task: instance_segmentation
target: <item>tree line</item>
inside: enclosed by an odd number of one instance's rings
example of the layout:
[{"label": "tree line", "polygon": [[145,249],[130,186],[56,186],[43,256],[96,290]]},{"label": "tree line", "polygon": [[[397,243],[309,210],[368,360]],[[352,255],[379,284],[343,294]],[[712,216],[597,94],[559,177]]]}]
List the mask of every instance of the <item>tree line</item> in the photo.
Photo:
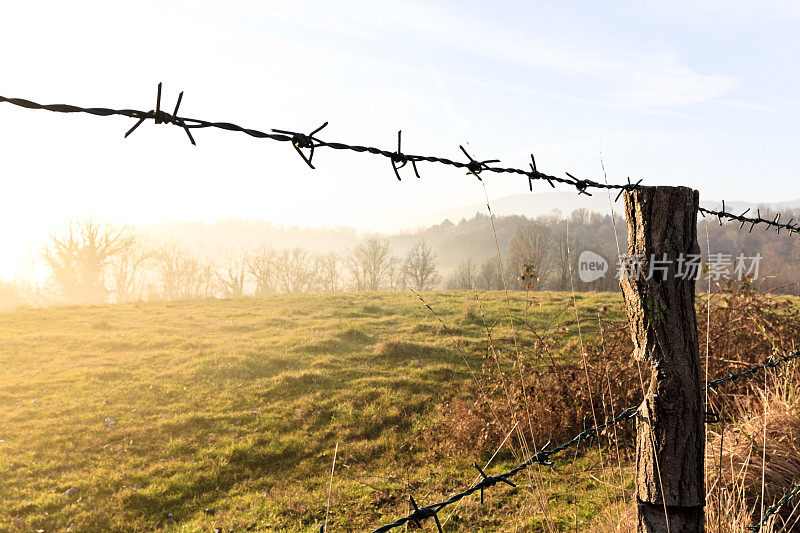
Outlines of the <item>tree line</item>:
[{"label": "tree line", "polygon": [[[57,303],[78,305],[134,301],[168,301],[203,298],[229,298],[315,292],[424,290],[435,289],[457,290],[476,289],[483,290],[520,289],[520,267],[533,266],[538,276],[534,288],[568,289],[570,250],[568,238],[576,250],[594,228],[609,227],[607,217],[585,212],[577,212],[563,220],[556,215],[532,220],[516,228],[513,239],[501,249],[499,256],[488,251],[481,260],[468,258],[442,276],[438,257],[426,240],[420,239],[402,256],[396,256],[388,239],[369,238],[343,251],[314,252],[302,247],[276,249],[266,244],[250,250],[201,255],[175,243],[153,245],[121,228],[87,219],[73,221],[62,231],[52,235],[41,256],[50,274],[50,282],[40,286],[24,282],[0,282],[0,307],[9,308],[24,304],[44,305]],[[592,290],[609,290],[602,282],[591,286]],[[575,229],[571,237],[567,226],[571,223]]]},{"label": "tree line", "polygon": [[[115,226],[100,224],[89,218],[72,222],[63,232],[53,235],[41,258],[52,275],[48,289],[51,302],[81,305],[142,300],[167,301],[202,298],[234,298],[248,295],[261,296],[315,292],[402,290],[411,287],[421,290],[434,289],[440,282],[436,255],[426,241],[419,241],[402,257],[396,257],[387,241],[372,237],[343,252],[313,253],[301,247],[278,249],[265,245],[252,250],[218,254],[214,257],[195,253],[175,243],[152,245]],[[24,283],[3,282],[0,286],[0,299],[19,304],[32,297],[32,288]]]},{"label": "tree line", "polygon": [[[47,283],[0,281],[0,310],[24,305],[85,304],[112,302],[222,298],[315,292],[423,290],[494,290],[527,288],[537,290],[618,291],[616,275],[617,255],[626,253],[627,243],[624,219],[577,209],[565,218],[558,213],[532,218],[513,216],[496,219],[498,240],[493,239],[489,218],[481,215],[454,225],[448,221],[417,234],[404,236],[406,254],[396,254],[389,239],[373,237],[355,243],[342,250],[313,251],[303,247],[275,248],[265,244],[251,249],[202,254],[176,243],[154,244],[119,227],[101,224],[89,219],[75,221],[51,237],[40,257],[51,277]],[[776,292],[798,293],[796,282],[800,277],[800,247],[796,238],[763,231],[747,232],[730,223],[722,226],[711,220],[701,220],[698,226],[699,241],[703,242],[702,253],[762,254],[759,282],[765,288],[778,288]],[[576,272],[579,253],[588,249],[607,259],[610,272],[589,284],[579,280]],[[429,240],[434,239],[448,266],[443,267]],[[532,279],[520,280],[522,269],[534,274]],[[700,278],[698,288],[705,289],[708,283]],[[479,231],[482,226],[491,234],[488,238]]]}]

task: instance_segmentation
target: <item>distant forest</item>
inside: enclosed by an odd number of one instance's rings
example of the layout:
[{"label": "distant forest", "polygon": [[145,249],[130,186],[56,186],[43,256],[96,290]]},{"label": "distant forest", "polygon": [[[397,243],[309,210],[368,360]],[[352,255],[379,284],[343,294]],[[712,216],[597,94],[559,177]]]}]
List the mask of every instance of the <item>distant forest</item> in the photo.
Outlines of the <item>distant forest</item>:
[{"label": "distant forest", "polygon": [[[232,219],[209,224],[179,223],[139,228],[121,228],[99,224],[89,219],[76,221],[53,234],[40,259],[51,275],[45,283],[26,280],[0,281],[0,310],[24,306],[235,297],[314,292],[456,289],[499,290],[503,289],[601,291],[617,291],[618,248],[624,255],[627,245],[625,220],[580,209],[565,217],[558,212],[537,217],[505,216],[494,218],[481,214],[454,223],[449,220],[417,231],[394,235],[361,234],[351,229],[314,229],[276,227],[268,223]],[[698,226],[698,239],[704,260],[711,254],[761,256],[756,282],[765,290],[796,294],[800,271],[800,238],[756,228],[751,233],[731,223],[720,226],[715,219],[700,219]],[[605,276],[589,283],[581,281],[577,274],[578,256],[587,249],[603,257],[610,267]],[[527,287],[520,278],[524,266],[532,267],[536,277]],[[800,217],[800,213],[784,212],[782,218]],[[701,278],[697,284],[703,291],[709,282]]]}]

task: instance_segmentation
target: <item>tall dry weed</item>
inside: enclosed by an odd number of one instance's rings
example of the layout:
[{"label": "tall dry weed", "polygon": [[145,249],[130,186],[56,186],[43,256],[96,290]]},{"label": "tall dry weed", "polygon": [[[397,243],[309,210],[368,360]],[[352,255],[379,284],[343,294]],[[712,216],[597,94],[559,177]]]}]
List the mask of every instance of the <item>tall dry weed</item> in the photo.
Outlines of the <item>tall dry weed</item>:
[{"label": "tall dry weed", "polygon": [[[792,486],[800,482],[800,405],[798,401],[798,375],[796,368],[767,373],[765,390],[751,391],[740,396],[730,412],[722,413],[721,422],[715,430],[709,432],[706,461],[710,515],[715,515],[720,523],[728,521],[725,507],[734,508],[749,521],[761,522],[763,497],[763,510],[768,508]],[[792,531],[800,528],[797,522],[800,516],[795,508],[788,506],[774,520],[775,531]]]},{"label": "tall dry weed", "polygon": [[[600,333],[575,343],[574,324],[567,321],[544,332],[533,327],[524,317],[516,317],[518,339],[522,339],[519,358],[510,340],[493,336],[491,327],[487,327],[487,347],[480,377],[484,390],[471,401],[456,402],[448,406],[448,444],[467,449],[496,446],[513,420],[518,423],[541,444],[550,439],[557,443],[593,424],[593,414],[599,421],[641,401],[643,390],[650,378],[649,364],[638,365],[631,356],[632,344],[627,324],[602,311],[595,317],[580,316],[582,321],[594,320]],[[709,396],[709,410],[719,413],[722,422],[709,431],[707,467],[708,475],[707,523],[711,533],[743,533],[761,517],[763,472],[765,508],[772,504],[791,484],[800,482],[800,423],[797,400],[797,371],[783,368],[769,380],[765,393],[763,374],[738,383],[727,384]],[[736,286],[727,285],[710,295],[700,294],[697,300],[698,332],[701,362],[710,379],[764,362],[775,354],[796,349],[795,341],[800,338],[800,307],[797,300],[760,291],[747,281]],[[633,429],[629,423],[615,427],[613,436],[606,435],[613,461],[630,459]],[[800,531],[797,508],[780,513],[765,531]],[[597,526],[600,531],[635,531],[635,512],[631,504],[623,518]],[[764,443],[764,420],[767,428]],[[621,456],[612,456],[621,449]]]},{"label": "tall dry weed", "polygon": [[[508,318],[496,316],[487,328],[487,347],[481,372],[482,392],[471,402],[460,401],[447,406],[452,442],[470,448],[499,443],[511,421],[517,421],[543,441],[568,438],[592,423],[595,417],[600,421],[642,400],[642,379],[645,387],[650,378],[649,365],[636,363],[631,356],[633,349],[627,322],[614,318],[604,309],[594,316],[580,316],[583,322],[593,321],[601,331],[579,343],[575,341],[575,322],[570,320],[549,328],[535,328],[525,316],[515,317],[520,348],[509,339],[492,336],[492,325]],[[727,286],[711,294],[710,305],[707,295],[699,295],[697,302],[698,332],[703,373],[707,362],[709,378],[764,362],[775,353],[793,349],[795,340],[800,338],[800,309],[795,300],[762,292],[750,282]],[[751,388],[752,382],[722,387],[711,399],[711,408],[716,411],[724,410],[729,399]],[[622,435],[630,435],[630,427],[618,428]],[[563,315],[571,305],[566,304]]]},{"label": "tall dry weed", "polygon": [[[748,528],[762,521],[762,493],[765,511],[794,485],[800,482],[800,398],[798,394],[797,368],[773,372],[768,375],[766,391],[745,393],[735,398],[729,411],[722,414],[721,422],[709,431],[706,452],[707,491],[706,512],[706,532],[711,533],[751,533]],[[800,498],[795,498],[762,527],[761,533],[771,533],[800,531]],[[628,502],[625,513],[620,521],[604,519],[591,529],[600,533],[636,531],[636,512],[634,502]]]}]

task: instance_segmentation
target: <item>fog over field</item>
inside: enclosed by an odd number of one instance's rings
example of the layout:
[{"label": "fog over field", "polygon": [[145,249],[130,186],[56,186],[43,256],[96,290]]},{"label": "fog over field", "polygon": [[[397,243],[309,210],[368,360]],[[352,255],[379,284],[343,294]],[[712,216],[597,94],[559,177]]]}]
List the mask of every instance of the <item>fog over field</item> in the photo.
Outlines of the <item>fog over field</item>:
[{"label": "fog over field", "polygon": [[[611,215],[582,208],[566,214],[556,207],[543,215],[531,206],[527,216],[502,214],[520,209],[524,195],[499,199],[490,216],[475,210],[470,217],[446,219],[436,224],[398,233],[358,231],[352,228],[281,226],[260,221],[231,218],[210,223],[178,222],[142,226],[105,224],[90,218],[78,219],[53,230],[51,237],[29,260],[30,276],[0,281],[0,308],[78,303],[94,303],[316,292],[422,289],[508,289],[617,291],[618,256],[626,253],[626,223],[615,207],[615,220]],[[751,273],[759,287],[795,294],[800,276],[800,252],[795,240],[773,232],[743,232],[733,223],[718,225],[714,219],[700,219],[699,229],[708,242],[701,249],[703,260],[723,254],[730,264],[729,275],[713,279],[715,285],[733,276],[735,257],[757,258],[757,270]],[[595,253],[603,272],[590,281],[578,276],[578,260],[583,252]],[[525,267],[533,267],[535,282],[529,285],[521,276]],[[780,214],[788,219],[795,213],[786,201]],[[771,218],[771,206],[749,207]],[[745,202],[726,204],[730,210],[747,209]],[[587,202],[588,206],[601,204],[599,197]],[[707,290],[707,282],[698,280],[700,290]]]}]

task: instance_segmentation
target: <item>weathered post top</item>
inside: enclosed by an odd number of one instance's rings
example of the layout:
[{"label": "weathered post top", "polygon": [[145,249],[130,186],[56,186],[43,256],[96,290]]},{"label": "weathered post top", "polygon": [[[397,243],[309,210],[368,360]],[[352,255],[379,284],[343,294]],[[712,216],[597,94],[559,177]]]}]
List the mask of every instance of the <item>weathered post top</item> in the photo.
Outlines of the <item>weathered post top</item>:
[{"label": "weathered post top", "polygon": [[699,194],[688,187],[659,187],[640,187],[624,194],[628,234],[628,250],[620,276],[620,283],[626,305],[636,359],[651,364],[652,377],[637,419],[636,492],[640,532],[704,532],[704,481],[703,477],[704,443],[703,413],[695,306],[695,280],[700,258],[696,235]]}]

